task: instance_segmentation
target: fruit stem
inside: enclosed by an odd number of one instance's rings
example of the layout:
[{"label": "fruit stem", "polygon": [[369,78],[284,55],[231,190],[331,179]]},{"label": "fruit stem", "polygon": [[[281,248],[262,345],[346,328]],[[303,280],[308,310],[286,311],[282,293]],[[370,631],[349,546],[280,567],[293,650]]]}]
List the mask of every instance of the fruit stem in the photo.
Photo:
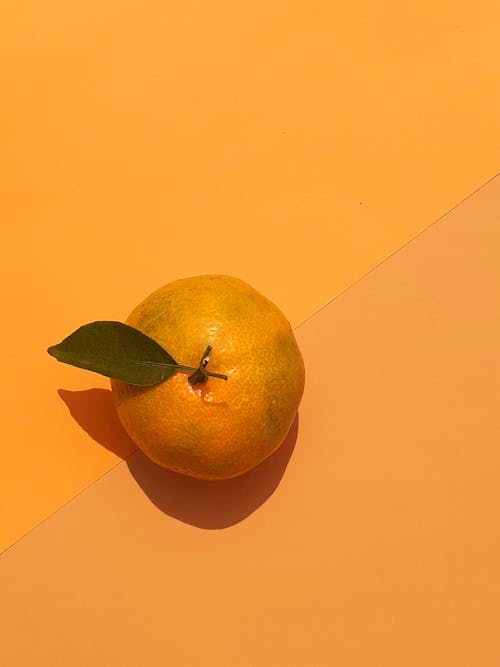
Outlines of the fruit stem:
[{"label": "fruit stem", "polygon": [[208,378],[205,370],[208,363],[210,359],[209,354],[212,349],[211,345],[208,345],[201,359],[199,366],[191,376],[189,376],[188,381],[193,385],[200,383],[206,382]]}]

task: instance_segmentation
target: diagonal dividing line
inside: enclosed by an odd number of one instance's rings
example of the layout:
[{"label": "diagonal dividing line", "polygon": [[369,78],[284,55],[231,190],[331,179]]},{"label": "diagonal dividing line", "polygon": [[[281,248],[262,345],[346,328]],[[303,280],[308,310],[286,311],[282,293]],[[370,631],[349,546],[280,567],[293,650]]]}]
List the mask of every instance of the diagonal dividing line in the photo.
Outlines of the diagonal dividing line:
[{"label": "diagonal dividing line", "polygon": [[[330,305],[337,299],[345,294],[360,282],[387,262],[393,257],[410,244],[440,222],[447,216],[464,203],[472,198],[496,179],[500,175],[500,171],[473,191],[466,197],[445,212],[429,225],[408,240],[392,252],[327,302],[318,308],[301,322],[294,327],[294,332],[301,327]],[[16,539],[16,540],[0,551],[1,556],[11,549],[33,531],[41,526],[79,497],[86,492],[134,454],[138,448],[136,448],[133,452],[119,461],[92,481],[92,482],[72,496],[59,507]]]},{"label": "diagonal dividing line", "polygon": [[493,182],[496,178],[500,176],[500,171],[473,191],[466,197],[446,211],[426,227],[405,242],[389,254],[365,273],[334,296],[334,297],[318,308],[310,315],[305,318],[301,323],[294,327],[294,331],[306,323],[331,304],[337,299],[348,292],[356,285],[387,262],[406,247],[412,243],[418,238],[423,235],[440,222],[456,209],[469,200]]}]

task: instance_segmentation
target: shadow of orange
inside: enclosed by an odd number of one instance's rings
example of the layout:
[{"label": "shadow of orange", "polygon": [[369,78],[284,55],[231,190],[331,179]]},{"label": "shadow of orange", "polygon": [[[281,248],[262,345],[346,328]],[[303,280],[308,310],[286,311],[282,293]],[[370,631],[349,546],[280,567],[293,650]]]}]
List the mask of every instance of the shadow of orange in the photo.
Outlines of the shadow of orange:
[{"label": "shadow of orange", "polygon": [[81,391],[71,391],[60,389],[58,393],[69,409],[76,422],[98,443],[124,458],[130,472],[148,498],[164,513],[188,524],[207,529],[226,528],[241,521],[252,513],[270,497],[280,483],[295,446],[298,432],[298,414],[294,419],[286,439],[276,452],[258,466],[244,475],[223,481],[206,481],[193,478],[164,469],[148,459],[133,443],[120,424],[113,403],[111,391],[103,389],[93,389]]},{"label": "shadow of orange", "polygon": [[138,448],[124,430],[120,422],[115,408],[111,390],[96,388],[87,390],[74,391],[59,389],[58,394],[68,408],[75,421],[98,443],[121,458],[125,458]]}]

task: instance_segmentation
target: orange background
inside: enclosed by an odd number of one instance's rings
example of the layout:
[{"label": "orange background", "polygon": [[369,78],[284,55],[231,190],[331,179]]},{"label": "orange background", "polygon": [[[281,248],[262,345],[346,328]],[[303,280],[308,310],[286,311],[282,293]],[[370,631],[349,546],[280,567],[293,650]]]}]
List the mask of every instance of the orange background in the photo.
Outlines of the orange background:
[{"label": "orange background", "polygon": [[[3,665],[224,665],[317,666],[496,667],[500,662],[498,624],[500,617],[499,453],[500,417],[497,409],[500,374],[500,269],[497,250],[500,239],[500,181],[499,177],[295,330],[307,367],[306,390],[298,418],[282,448],[255,471],[227,482],[203,482],[164,471],[137,451],[4,553],[0,574],[5,644],[0,650]],[[75,414],[74,429],[87,433],[102,447],[129,446],[106,397],[107,389],[64,393]]]},{"label": "orange background", "polygon": [[[123,319],[146,294],[173,278],[207,272],[226,272],[245,279],[277,303],[296,327],[498,172],[500,99],[499,93],[500,49],[497,38],[500,10],[495,0],[426,2],[410,7],[386,0],[339,5],[321,2],[255,2],[243,7],[233,3],[77,2],[8,1],[3,6],[0,30],[0,206],[4,252],[0,267],[3,289],[4,325],[1,336],[4,353],[2,468],[0,474],[0,547],[9,547],[127,456],[134,447],[120,436],[110,414],[106,380],[56,363],[44,350],[81,324],[97,319]],[[276,574],[258,555],[270,552],[265,530],[248,536],[243,563],[254,570],[255,597],[243,604],[255,636],[244,639],[261,647],[260,624],[250,622],[260,594]],[[325,612],[318,588],[307,592],[307,573],[311,568],[331,583],[325,564],[305,556],[298,576],[308,607],[301,608],[297,623]],[[270,525],[282,521],[303,493],[299,484]],[[101,536],[89,531],[78,536],[97,548]],[[492,315],[485,296],[481,312],[486,330]],[[318,634],[317,662],[330,654]],[[329,326],[317,339],[329,353]],[[44,548],[57,545],[64,538],[45,535]],[[448,613],[460,624],[470,622],[450,606]],[[449,271],[445,261],[433,273],[436,281]],[[316,522],[302,536],[324,535]],[[91,412],[94,421],[82,429],[77,424]],[[103,609],[97,589],[89,606]],[[306,420],[316,395],[303,405]],[[370,492],[355,484],[361,501]],[[26,580],[32,583],[41,574],[33,570]],[[74,590],[66,578],[61,592]],[[434,532],[423,541],[431,549]],[[202,615],[192,625],[201,632]],[[373,586],[379,574],[366,574]],[[193,605],[194,588],[184,602]],[[73,394],[93,387],[98,393]],[[181,548],[200,548],[197,540]],[[294,538],[288,544],[303,553]],[[315,484],[312,466],[308,484]],[[427,569],[420,580],[425,590]]]},{"label": "orange background", "polygon": [[4,388],[4,463],[0,485],[3,501],[2,544],[8,545],[117,461],[77,433],[55,390],[59,387],[84,388],[100,380],[56,365],[43,351],[83,323],[97,319],[122,319],[145,295],[172,278],[206,272],[225,272],[244,278],[275,301],[296,325],[493,175],[498,167],[500,100],[498,89],[500,50],[496,34],[500,11],[496,0],[425,3],[410,8],[387,0],[377,4],[364,0],[352,4],[255,2],[243,7],[228,2],[202,3],[29,2],[16,0],[4,5],[0,43],[2,156],[0,177],[4,256],[1,267],[7,327],[2,331],[7,382]]}]

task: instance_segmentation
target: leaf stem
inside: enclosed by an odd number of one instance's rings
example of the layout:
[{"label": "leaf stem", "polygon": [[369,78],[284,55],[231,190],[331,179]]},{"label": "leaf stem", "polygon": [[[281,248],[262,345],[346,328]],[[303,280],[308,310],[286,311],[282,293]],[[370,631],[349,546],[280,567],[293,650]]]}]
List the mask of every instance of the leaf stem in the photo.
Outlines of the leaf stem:
[{"label": "leaf stem", "polygon": [[[135,360],[134,363],[145,365],[155,366],[162,367],[172,367],[177,370],[191,372],[195,372],[199,370],[199,368],[196,368],[178,364],[163,363],[159,362],[149,361],[143,361]],[[228,380],[228,376],[223,374],[216,373],[204,370],[204,374],[214,377],[226,380]]]}]

